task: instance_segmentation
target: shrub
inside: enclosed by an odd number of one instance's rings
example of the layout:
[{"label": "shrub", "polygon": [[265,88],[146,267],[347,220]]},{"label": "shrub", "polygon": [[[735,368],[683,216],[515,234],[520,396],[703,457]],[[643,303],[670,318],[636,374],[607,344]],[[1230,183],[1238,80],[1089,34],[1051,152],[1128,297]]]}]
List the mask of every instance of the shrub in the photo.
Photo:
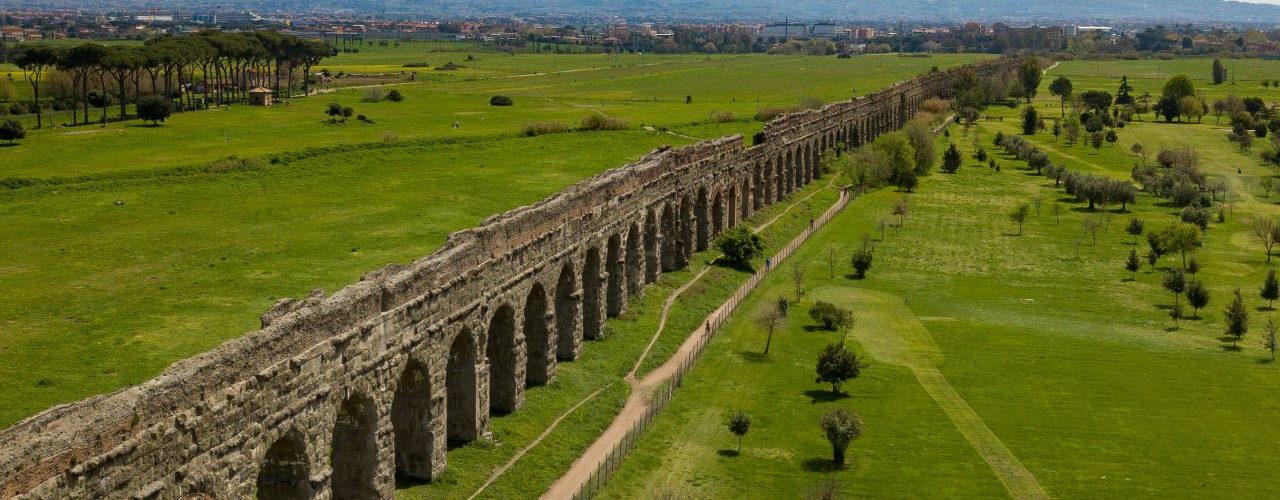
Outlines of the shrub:
[{"label": "shrub", "polygon": [[502,95],[496,95],[491,97],[490,102],[489,100],[491,106],[511,106],[514,104],[512,99],[508,96]]},{"label": "shrub", "polygon": [[425,62],[411,62],[403,65],[402,67],[407,68],[424,68],[429,67],[429,63]]},{"label": "shrub", "polygon": [[385,99],[393,102],[403,102],[404,98],[403,94],[397,89],[392,89],[386,94]]},{"label": "shrub", "polygon": [[715,240],[715,247],[722,253],[729,262],[741,265],[747,263],[765,249],[761,237],[742,226],[738,226],[723,233]]},{"label": "shrub", "polygon": [[822,301],[818,301],[809,309],[808,313],[811,318],[822,325],[824,329],[833,331],[852,323],[853,316],[851,312],[847,310],[830,303]]},{"label": "shrub", "polygon": [[756,110],[754,117],[757,121],[766,122],[770,121],[782,115],[795,111],[795,108],[781,107],[763,107]]},{"label": "shrub", "polygon": [[624,120],[603,115],[597,114],[592,114],[583,118],[579,126],[579,130],[594,131],[610,131],[625,130],[629,128],[629,123]]},{"label": "shrub", "polygon": [[710,121],[713,123],[730,123],[736,121],[736,118],[733,112],[729,111],[713,111],[710,116]]},{"label": "shrub", "polygon": [[797,107],[801,110],[819,109],[825,104],[822,99],[814,97],[804,97],[799,102]]},{"label": "shrub", "polygon": [[564,133],[569,132],[570,128],[562,122],[556,121],[540,121],[536,122],[525,123],[522,127],[521,134],[523,136],[530,137],[549,134]]}]

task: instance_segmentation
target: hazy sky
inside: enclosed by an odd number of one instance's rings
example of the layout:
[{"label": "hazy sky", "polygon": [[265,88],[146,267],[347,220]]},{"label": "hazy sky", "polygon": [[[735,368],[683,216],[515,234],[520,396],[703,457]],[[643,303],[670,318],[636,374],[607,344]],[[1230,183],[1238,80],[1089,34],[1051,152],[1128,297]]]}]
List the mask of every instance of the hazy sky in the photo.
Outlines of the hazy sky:
[{"label": "hazy sky", "polygon": [[1258,3],[1267,4],[1280,5],[1280,0],[1236,0],[1248,3]]}]

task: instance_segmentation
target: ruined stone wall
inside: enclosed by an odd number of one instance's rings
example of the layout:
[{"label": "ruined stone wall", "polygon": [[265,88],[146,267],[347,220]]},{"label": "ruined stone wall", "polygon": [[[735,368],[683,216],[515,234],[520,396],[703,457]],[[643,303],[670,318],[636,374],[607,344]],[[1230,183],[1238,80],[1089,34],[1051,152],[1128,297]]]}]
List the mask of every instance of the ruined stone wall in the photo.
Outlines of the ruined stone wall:
[{"label": "ruined stone wall", "polygon": [[[651,153],[635,162],[591,177],[537,204],[492,217],[478,227],[452,234],[440,250],[407,266],[390,265],[327,297],[319,292],[303,300],[283,301],[263,316],[263,328],[174,365],[142,385],[50,409],[0,432],[0,497],[49,498],[183,498],[188,496],[299,498],[390,498],[397,474],[430,481],[445,469],[447,445],[486,435],[490,417],[520,410],[525,388],[551,382],[558,365],[584,356],[583,340],[601,337],[605,318],[617,315],[661,273],[685,267],[692,253],[706,249],[716,234],[735,225],[758,209],[819,178],[821,153],[838,145],[856,146],[903,125],[925,99],[950,96],[956,72],[950,70],[904,81],[867,97],[783,116],[768,124],[756,145],[747,148],[739,135]],[[1010,67],[1015,61],[997,60],[973,66],[981,76]]]}]

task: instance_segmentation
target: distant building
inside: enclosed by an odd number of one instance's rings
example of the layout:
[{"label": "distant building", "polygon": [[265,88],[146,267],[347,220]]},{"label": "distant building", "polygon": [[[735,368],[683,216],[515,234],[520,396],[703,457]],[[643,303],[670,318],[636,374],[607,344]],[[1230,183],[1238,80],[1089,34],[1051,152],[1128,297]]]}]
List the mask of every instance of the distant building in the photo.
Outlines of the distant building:
[{"label": "distant building", "polygon": [[794,39],[805,39],[809,38],[809,30],[807,25],[794,23],[777,23],[765,26],[757,35],[758,41],[765,41],[772,40],[776,42],[782,42]]},{"label": "distant building", "polygon": [[248,91],[249,99],[249,104],[255,106],[273,106],[273,91],[264,87],[256,87]]}]

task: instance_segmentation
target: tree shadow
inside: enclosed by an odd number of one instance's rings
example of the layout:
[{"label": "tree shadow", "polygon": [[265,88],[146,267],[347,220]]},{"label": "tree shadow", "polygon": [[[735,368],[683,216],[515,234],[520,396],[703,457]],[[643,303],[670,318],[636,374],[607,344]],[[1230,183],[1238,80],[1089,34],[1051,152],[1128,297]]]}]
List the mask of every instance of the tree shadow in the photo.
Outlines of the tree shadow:
[{"label": "tree shadow", "polygon": [[843,400],[852,397],[846,393],[833,393],[828,390],[811,389],[811,390],[804,391],[804,394],[810,398],[811,404],[826,403]]},{"label": "tree shadow", "polygon": [[1259,306],[1254,309],[1259,312],[1268,312],[1276,310],[1272,307],[1268,306]]},{"label": "tree shadow", "polygon": [[734,457],[738,457],[741,453],[737,450],[733,449],[721,449],[716,452],[719,456],[731,458]]},{"label": "tree shadow", "polygon": [[17,147],[21,145],[20,143],[0,143],[0,149],[4,148],[8,148]]},{"label": "tree shadow", "polygon": [[717,258],[709,264],[719,267],[753,274],[757,271],[752,263],[748,262],[734,262],[721,258]]},{"label": "tree shadow", "polygon": [[1169,332],[1175,332],[1180,330],[1180,327],[1175,325],[1176,326],[1171,326],[1164,328],[1164,331]]},{"label": "tree shadow", "polygon": [[409,477],[397,472],[395,475],[395,485],[397,489],[425,485],[430,484],[430,481],[425,479]]},{"label": "tree shadow", "polygon": [[1123,278],[1119,281],[1124,282],[1132,282],[1136,281],[1136,279],[1132,277],[1127,277],[1129,278]]},{"label": "tree shadow", "polygon": [[753,363],[761,363],[767,361],[767,356],[760,352],[743,350],[736,353],[745,361]]},{"label": "tree shadow", "polygon": [[1263,364],[1267,365],[1276,363],[1275,362],[1274,358],[1265,357],[1264,358],[1260,358],[1256,359],[1256,363],[1259,364]]},{"label": "tree shadow", "polygon": [[813,457],[802,461],[802,467],[809,472],[834,472],[840,470],[842,467],[837,466],[831,459],[819,457]]},{"label": "tree shadow", "polygon": [[1168,311],[1166,310],[1171,310],[1173,306],[1172,304],[1159,304],[1155,306],[1157,307],[1157,309],[1163,310]]},{"label": "tree shadow", "polygon": [[821,325],[806,325],[802,328],[807,332],[827,332],[833,330],[828,329]]},{"label": "tree shadow", "polygon": [[865,276],[859,277],[858,275],[854,274],[846,274],[845,277],[846,279],[855,280],[861,280],[865,279]]},{"label": "tree shadow", "polygon": [[1222,336],[1217,339],[1224,344],[1221,347],[1222,350],[1228,352],[1239,352],[1244,349],[1237,344],[1232,344],[1234,338],[1230,336]]}]

